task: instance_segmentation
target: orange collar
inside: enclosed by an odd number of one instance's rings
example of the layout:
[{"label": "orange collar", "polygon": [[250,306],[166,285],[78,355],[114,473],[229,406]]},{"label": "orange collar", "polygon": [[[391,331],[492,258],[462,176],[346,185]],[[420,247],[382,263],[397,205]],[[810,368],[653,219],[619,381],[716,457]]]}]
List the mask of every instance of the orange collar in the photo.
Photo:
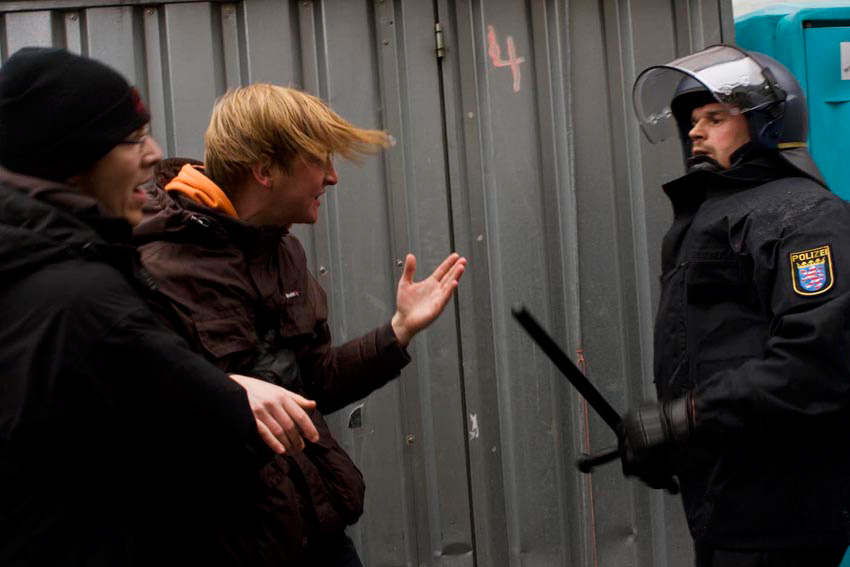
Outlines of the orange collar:
[{"label": "orange collar", "polygon": [[203,172],[189,164],[185,164],[181,169],[177,176],[165,186],[166,191],[175,191],[184,195],[198,203],[238,219],[238,215],[230,200],[220,187],[207,177]]}]

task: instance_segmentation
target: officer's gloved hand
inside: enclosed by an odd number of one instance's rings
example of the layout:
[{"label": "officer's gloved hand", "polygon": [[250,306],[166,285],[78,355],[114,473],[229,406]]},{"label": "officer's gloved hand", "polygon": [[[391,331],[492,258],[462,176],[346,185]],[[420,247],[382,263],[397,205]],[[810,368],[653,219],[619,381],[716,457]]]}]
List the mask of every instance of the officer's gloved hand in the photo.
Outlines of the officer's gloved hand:
[{"label": "officer's gloved hand", "polygon": [[667,402],[647,403],[627,412],[623,419],[618,437],[620,456],[624,475],[637,477],[652,488],[659,489],[666,489],[674,494],[678,492],[678,485],[675,481],[669,459],[669,449],[673,444],[684,443],[688,438],[694,423],[692,396],[688,395],[682,398]]}]

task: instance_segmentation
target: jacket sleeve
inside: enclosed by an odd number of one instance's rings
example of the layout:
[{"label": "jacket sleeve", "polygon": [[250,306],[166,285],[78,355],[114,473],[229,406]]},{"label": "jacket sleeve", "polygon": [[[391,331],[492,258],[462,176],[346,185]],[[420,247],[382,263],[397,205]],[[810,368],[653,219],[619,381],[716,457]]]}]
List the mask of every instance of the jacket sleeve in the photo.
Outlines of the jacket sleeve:
[{"label": "jacket sleeve", "polygon": [[310,342],[297,354],[308,395],[314,398],[320,411],[325,415],[365,397],[399,375],[403,367],[411,360],[406,350],[399,345],[389,322],[360,337],[336,347],[331,346],[330,328],[326,320],[319,320],[315,329],[315,339]]},{"label": "jacket sleeve", "polygon": [[[171,325],[191,346],[220,368],[258,376],[289,389],[298,389],[298,385],[276,375],[276,371],[267,372],[262,360],[280,368],[291,355],[296,358],[304,395],[315,400],[321,413],[329,413],[364,397],[397,376],[411,358],[398,343],[388,323],[358,338],[337,347],[332,346],[325,294],[318,282],[309,274],[303,249],[297,239],[290,238],[281,252],[285,259],[270,267],[262,265],[263,272],[251,280],[237,248],[208,249],[200,246],[157,243],[141,248],[144,266],[160,281],[159,312],[172,321]],[[260,279],[270,286],[263,314],[267,321],[274,321],[285,340],[278,343],[257,335],[255,281]],[[281,278],[300,292],[288,301],[278,288]],[[278,270],[271,279],[267,276],[268,269]]]},{"label": "jacket sleeve", "polygon": [[116,404],[121,422],[115,425],[126,431],[130,448],[137,451],[168,455],[174,465],[183,464],[185,470],[196,470],[199,460],[212,465],[205,468],[205,475],[228,477],[254,472],[272,456],[259,437],[244,389],[218,369],[190,350],[182,339],[165,328],[148,309],[144,302],[126,282],[112,285],[108,282],[98,282],[90,294],[96,301],[78,303],[77,309],[93,330],[106,329],[92,340],[92,347],[79,364],[91,370],[86,375],[106,378],[93,385],[91,391],[100,392],[104,404]]},{"label": "jacket sleeve", "polygon": [[[846,421],[850,391],[850,365],[846,356],[850,349],[850,214],[845,203],[831,198],[815,206],[811,203],[797,204],[800,209],[784,214],[799,221],[789,223],[776,219],[773,228],[754,222],[742,229],[743,248],[753,261],[753,279],[762,308],[770,322],[762,356],[748,359],[739,365],[719,371],[700,384],[695,392],[697,433],[713,439],[741,434],[771,437],[779,433],[803,436],[830,424]],[[807,258],[823,261],[809,265],[813,279],[804,282],[798,264]]]}]

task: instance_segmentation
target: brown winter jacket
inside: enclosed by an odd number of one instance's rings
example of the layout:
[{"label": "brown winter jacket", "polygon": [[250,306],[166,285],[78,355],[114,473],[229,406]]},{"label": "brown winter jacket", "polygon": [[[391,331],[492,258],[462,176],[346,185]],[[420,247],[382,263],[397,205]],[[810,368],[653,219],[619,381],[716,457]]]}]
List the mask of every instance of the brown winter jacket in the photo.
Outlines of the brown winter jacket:
[{"label": "brown winter jacket", "polygon": [[[389,323],[338,347],[331,347],[326,296],[318,281],[308,272],[305,252],[299,240],[284,228],[255,226],[238,220],[217,195],[203,201],[217,210],[199,203],[200,194],[179,189],[166,192],[160,189],[152,193],[147,218],[136,230],[144,265],[160,282],[161,297],[154,310],[195,349],[225,371],[261,377],[317,401],[317,410],[311,414],[321,439],[294,457],[278,457],[261,472],[261,489],[258,498],[264,532],[258,535],[270,564],[308,562],[312,551],[321,548],[322,542],[336,538],[362,514],[364,486],[361,473],[333,437],[322,416],[362,398],[394,378],[411,359],[398,343]],[[204,182],[200,171],[184,170],[178,177],[196,188]],[[165,167],[174,167],[174,160],[166,160]]]}]

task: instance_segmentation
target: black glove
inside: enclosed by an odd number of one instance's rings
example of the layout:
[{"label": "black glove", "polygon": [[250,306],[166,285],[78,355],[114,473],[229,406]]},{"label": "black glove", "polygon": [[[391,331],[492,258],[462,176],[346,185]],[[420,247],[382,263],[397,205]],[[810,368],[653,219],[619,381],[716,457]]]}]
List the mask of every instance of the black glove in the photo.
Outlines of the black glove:
[{"label": "black glove", "polygon": [[669,457],[669,450],[672,445],[686,442],[694,425],[692,396],[690,394],[682,398],[668,402],[648,403],[628,412],[623,418],[619,434],[619,450],[624,476],[636,476],[652,488],[669,490],[673,494],[678,493],[678,485],[673,477],[673,472]]}]

